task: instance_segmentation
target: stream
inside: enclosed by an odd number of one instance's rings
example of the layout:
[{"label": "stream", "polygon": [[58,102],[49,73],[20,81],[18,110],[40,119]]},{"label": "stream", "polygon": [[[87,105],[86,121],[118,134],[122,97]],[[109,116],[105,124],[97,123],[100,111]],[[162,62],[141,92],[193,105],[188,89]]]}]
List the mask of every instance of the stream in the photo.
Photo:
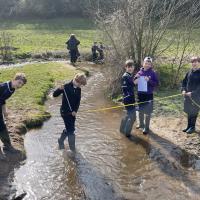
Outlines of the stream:
[{"label": "stream", "polygon": [[94,69],[86,87],[82,88],[82,99],[76,122],[76,144],[77,152],[74,156],[69,152],[67,142],[66,145],[66,150],[58,150],[57,140],[61,133],[64,127],[63,121],[59,115],[59,110],[61,102],[61,98],[53,99],[49,99],[46,104],[49,112],[51,112],[53,116],[39,129],[30,130],[25,137],[25,147],[27,158],[21,166],[14,171],[13,187],[15,188],[17,195],[26,192],[25,200],[80,200],[84,199],[99,200],[179,200],[196,200],[200,199],[200,172],[192,168],[194,162],[193,156],[188,154],[173,143],[161,137],[157,134],[153,132],[145,137],[139,130],[134,130],[133,136],[129,139],[119,133],[119,127],[120,121],[125,112],[122,109],[99,112],[85,112],[85,110],[113,106],[112,102],[106,99],[104,93],[106,86],[106,81],[104,75],[104,70]]}]

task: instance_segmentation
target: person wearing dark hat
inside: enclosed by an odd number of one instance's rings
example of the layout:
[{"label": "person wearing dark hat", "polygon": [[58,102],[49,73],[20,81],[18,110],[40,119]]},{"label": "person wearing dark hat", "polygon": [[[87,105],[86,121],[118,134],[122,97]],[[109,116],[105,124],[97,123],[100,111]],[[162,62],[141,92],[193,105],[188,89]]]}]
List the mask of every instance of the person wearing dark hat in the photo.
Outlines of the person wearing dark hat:
[{"label": "person wearing dark hat", "polygon": [[67,48],[69,51],[71,59],[70,60],[73,65],[75,64],[77,60],[80,55],[78,48],[78,46],[80,43],[79,39],[78,41],[75,35],[73,33],[72,35],[71,33],[70,38],[66,43],[67,44]]},{"label": "person wearing dark hat", "polygon": [[197,117],[200,109],[200,59],[197,57],[192,57],[191,61],[192,65],[192,69],[188,72],[182,82],[182,93],[184,97],[184,112],[187,113],[187,127],[182,131],[185,132],[188,134],[191,134],[195,132],[195,129]]},{"label": "person wearing dark hat", "polygon": [[8,115],[6,105],[6,100],[8,99],[14,94],[15,90],[20,88],[24,85],[26,84],[27,80],[24,73],[17,73],[12,81],[10,81],[3,83],[0,84],[0,139],[4,145],[3,148],[4,151],[8,151],[13,152],[14,148],[12,146],[11,142],[6,125],[5,121],[4,120]]},{"label": "person wearing dark hat", "polygon": [[121,85],[123,94],[123,102],[125,106],[127,113],[126,111],[126,116],[122,119],[120,127],[120,132],[124,134],[128,137],[131,135],[132,128],[134,123],[136,119],[136,114],[135,107],[134,102],[135,104],[134,86],[133,77],[134,68],[134,64],[133,60],[127,60],[125,64],[125,72],[122,77],[121,81]]},{"label": "person wearing dark hat", "polygon": [[157,87],[159,83],[157,75],[153,69],[152,60],[152,58],[150,57],[145,57],[144,61],[143,62],[143,66],[140,70],[136,75],[134,79],[135,79],[134,83],[138,85],[138,93],[139,113],[139,126],[136,128],[142,128],[143,130],[143,134],[148,134],[149,132],[149,130],[151,115],[153,111],[153,94],[155,87]]},{"label": "person wearing dark hat", "polygon": [[64,149],[64,141],[68,136],[68,143],[71,151],[75,152],[75,133],[74,135],[75,129],[75,123],[77,111],[78,111],[81,99],[81,86],[85,86],[87,82],[86,80],[86,76],[83,74],[77,74],[72,81],[68,82],[67,84],[63,85],[55,90],[53,94],[54,97],[57,97],[62,94],[62,104],[60,110],[65,126],[65,128],[62,133],[59,139],[58,138],[59,149]]}]

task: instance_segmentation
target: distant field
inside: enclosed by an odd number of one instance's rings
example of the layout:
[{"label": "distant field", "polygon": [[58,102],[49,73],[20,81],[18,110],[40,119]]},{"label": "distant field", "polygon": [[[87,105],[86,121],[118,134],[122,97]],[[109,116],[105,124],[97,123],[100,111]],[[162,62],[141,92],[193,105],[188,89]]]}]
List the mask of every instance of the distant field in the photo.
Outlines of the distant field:
[{"label": "distant field", "polygon": [[80,49],[83,51],[89,51],[92,44],[94,40],[98,40],[97,32],[94,25],[91,20],[85,19],[75,18],[71,19],[70,18],[66,19],[32,20],[0,20],[0,32],[5,31],[9,33],[13,36],[13,46],[19,48],[18,53],[25,53],[29,52],[32,53],[39,53],[49,51],[66,50],[65,43],[71,33],[76,34],[78,39],[81,41]]},{"label": "distant field", "polygon": [[[165,37],[161,43],[160,48],[160,49],[164,49],[171,44],[173,44],[162,54],[161,54],[162,56],[171,57],[175,57],[177,53],[177,49],[179,38],[179,34],[182,33],[182,37],[184,34],[180,30],[180,29],[173,28],[168,30]],[[186,50],[186,54],[189,55],[200,55],[200,39],[199,35],[200,29],[198,28],[195,29],[194,28],[190,36],[190,43],[187,48]],[[179,52],[181,53],[177,54],[180,56],[182,52],[184,43],[188,42],[182,38],[181,42],[179,44]],[[185,38],[187,38],[187,34],[185,34]]]}]

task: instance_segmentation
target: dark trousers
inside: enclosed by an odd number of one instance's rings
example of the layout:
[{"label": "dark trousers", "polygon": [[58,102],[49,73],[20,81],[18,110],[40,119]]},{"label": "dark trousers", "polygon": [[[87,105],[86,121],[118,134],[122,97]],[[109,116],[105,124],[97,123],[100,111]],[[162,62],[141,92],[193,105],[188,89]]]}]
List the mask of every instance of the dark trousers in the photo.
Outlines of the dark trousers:
[{"label": "dark trousers", "polygon": [[0,139],[4,145],[5,146],[11,146],[11,143],[8,131],[6,126],[4,120],[2,112],[2,108],[0,108]]},{"label": "dark trousers", "polygon": [[198,118],[198,113],[196,114],[188,114],[188,123],[187,128],[195,128],[196,124],[197,116]]},{"label": "dark trousers", "polygon": [[97,53],[92,53],[92,58],[93,62],[97,61],[98,55]]},{"label": "dark trousers", "polygon": [[71,61],[70,59],[71,63],[76,63],[78,57],[77,56],[77,50],[70,50]]},{"label": "dark trousers", "polygon": [[62,115],[63,120],[65,125],[65,128],[62,133],[60,139],[59,139],[61,143],[64,143],[64,141],[68,136],[68,142],[70,149],[70,150],[75,151],[75,133],[74,135],[75,129],[75,120],[77,119],[70,114],[65,114],[67,115]]},{"label": "dark trousers", "polygon": [[149,129],[150,124],[151,114],[150,113],[148,114],[142,113],[144,112],[139,112],[139,126],[144,128]]},{"label": "dark trousers", "polygon": [[[140,127],[145,127],[143,128],[149,129],[150,123],[151,115],[153,111],[153,94],[138,93],[138,102],[142,104],[139,104],[139,119]],[[144,102],[146,103],[143,103]]]},{"label": "dark trousers", "polygon": [[134,107],[132,105],[131,109],[130,107],[126,107],[127,112],[125,117],[123,117],[120,125],[120,132],[124,134],[128,137],[131,135],[132,128],[134,123],[136,119],[136,112]]}]

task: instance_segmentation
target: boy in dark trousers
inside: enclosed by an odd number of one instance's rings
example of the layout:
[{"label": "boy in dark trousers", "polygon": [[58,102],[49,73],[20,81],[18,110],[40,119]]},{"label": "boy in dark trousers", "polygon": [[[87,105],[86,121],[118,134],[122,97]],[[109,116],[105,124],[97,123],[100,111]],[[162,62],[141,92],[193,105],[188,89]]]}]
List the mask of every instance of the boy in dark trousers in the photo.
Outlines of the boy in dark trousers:
[{"label": "boy in dark trousers", "polygon": [[153,111],[153,94],[155,87],[157,87],[159,83],[157,75],[153,69],[152,60],[152,58],[150,57],[146,57],[143,62],[143,66],[137,74],[136,74],[134,83],[137,84],[139,80],[141,77],[146,84],[146,90],[142,91],[139,90],[139,86],[138,89],[138,93],[139,113],[139,127],[136,128],[142,128],[143,130],[143,134],[148,134],[149,132],[149,130],[151,115]]},{"label": "boy in dark trousers", "polygon": [[68,143],[71,151],[75,152],[75,133],[74,135],[75,129],[75,123],[77,111],[78,111],[81,99],[81,86],[85,86],[87,82],[86,81],[86,76],[83,74],[77,74],[72,81],[60,87],[54,91],[53,96],[57,97],[62,94],[63,95],[62,100],[62,104],[60,110],[65,126],[65,128],[62,133],[60,138],[58,140],[59,147],[60,149],[64,149],[64,141],[68,136]]},{"label": "boy in dark trousers", "polygon": [[99,58],[97,59],[101,60],[99,61],[103,63],[104,61],[104,51],[105,47],[103,45],[101,41],[100,44],[98,48],[99,56]]},{"label": "boy in dark trousers", "polygon": [[98,47],[97,42],[94,42],[94,43],[91,49],[92,53],[92,60],[95,64],[97,61],[98,57],[98,53],[97,52],[99,48]]},{"label": "boy in dark trousers", "polygon": [[130,105],[128,104],[133,104],[135,103],[134,88],[133,76],[134,68],[134,64],[133,60],[127,60],[125,64],[125,70],[126,70],[122,77],[121,84],[123,95],[123,102],[125,106],[127,112],[126,116],[122,120],[120,128],[120,132],[125,134],[128,138],[130,136],[132,129],[133,123],[134,123],[136,119],[136,114],[135,107],[134,105]]},{"label": "boy in dark trousers", "polygon": [[200,59],[197,57],[193,57],[191,60],[192,65],[192,69],[187,73],[182,83],[182,93],[184,97],[184,112],[187,113],[187,118],[188,122],[187,127],[182,131],[185,132],[188,134],[191,134],[195,132],[196,121],[197,119],[200,108],[198,105],[200,105]]},{"label": "boy in dark trousers", "polygon": [[6,125],[4,121],[4,117],[5,119],[8,115],[6,105],[6,100],[8,99],[14,94],[15,90],[21,88],[25,83],[26,85],[27,80],[24,73],[17,73],[12,81],[10,81],[3,83],[0,84],[0,138],[3,143],[4,147],[3,148],[4,151],[8,151],[12,152],[14,150],[11,144],[11,142]]}]

